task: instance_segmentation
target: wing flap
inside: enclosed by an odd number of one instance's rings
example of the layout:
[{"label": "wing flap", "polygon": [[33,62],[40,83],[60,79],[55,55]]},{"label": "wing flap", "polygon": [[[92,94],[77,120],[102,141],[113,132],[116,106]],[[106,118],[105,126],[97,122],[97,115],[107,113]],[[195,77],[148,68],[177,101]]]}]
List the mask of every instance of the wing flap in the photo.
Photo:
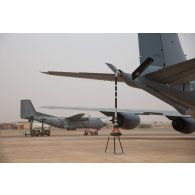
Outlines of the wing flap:
[{"label": "wing flap", "polygon": [[[97,80],[110,81],[114,81],[115,77],[115,75],[114,74],[100,73],[94,73],[78,72],[61,72],[53,71],[49,71],[47,72],[43,72],[41,73],[52,75],[59,76],[70,77],[77,78],[92,79]],[[119,78],[118,81],[121,82],[123,81],[122,78]]]},{"label": "wing flap", "polygon": [[159,82],[161,83],[168,84],[176,85],[191,82],[189,81],[195,80],[195,58],[190,60],[189,60],[167,67],[151,73],[145,75],[145,77]]}]

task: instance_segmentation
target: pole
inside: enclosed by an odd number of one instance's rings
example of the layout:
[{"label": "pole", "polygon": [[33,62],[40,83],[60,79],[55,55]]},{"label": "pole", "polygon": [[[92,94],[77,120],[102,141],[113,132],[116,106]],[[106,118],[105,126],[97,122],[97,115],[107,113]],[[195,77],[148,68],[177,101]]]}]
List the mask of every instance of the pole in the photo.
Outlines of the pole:
[{"label": "pole", "polygon": [[117,93],[118,89],[117,87],[118,81],[118,76],[122,75],[120,74],[122,73],[118,70],[115,74],[115,95],[114,93],[115,99],[115,107],[114,118],[114,122],[113,129],[110,135],[113,136],[120,136],[122,135],[119,129],[118,122],[117,110],[118,106],[118,91]]},{"label": "pole", "polygon": [[115,86],[114,95],[115,101],[114,99],[115,106],[114,115],[113,124],[113,128],[112,132],[111,132],[109,137],[108,137],[106,146],[105,150],[105,154],[107,152],[108,144],[109,144],[110,136],[113,136],[114,144],[114,154],[116,154],[116,138],[118,138],[119,142],[122,152],[123,154],[123,149],[122,144],[120,140],[120,137],[122,134],[119,129],[118,120],[118,113],[117,115],[118,109],[117,111],[118,107],[118,95],[117,91],[118,91],[117,85],[118,81],[118,76],[122,75],[120,74],[122,73],[118,70],[115,74]]}]

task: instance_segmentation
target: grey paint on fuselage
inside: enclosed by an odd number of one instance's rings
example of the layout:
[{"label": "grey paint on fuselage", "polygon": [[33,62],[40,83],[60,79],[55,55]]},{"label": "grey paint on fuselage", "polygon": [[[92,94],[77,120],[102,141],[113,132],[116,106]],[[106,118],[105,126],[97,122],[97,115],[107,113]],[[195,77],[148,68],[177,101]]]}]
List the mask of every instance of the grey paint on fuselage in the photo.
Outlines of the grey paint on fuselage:
[{"label": "grey paint on fuselage", "polygon": [[85,128],[100,129],[104,127],[106,125],[101,119],[93,117],[83,117],[84,114],[80,114],[70,117],[67,118],[63,117],[59,117],[48,115],[43,113],[37,112],[36,111],[30,100],[21,100],[21,118],[30,120],[31,119],[32,119],[41,123],[43,122],[43,123],[60,128],[69,129],[80,129]]},{"label": "grey paint on fuselage", "polygon": [[97,118],[90,117],[90,118],[85,117],[80,119],[74,120],[70,120],[63,117],[57,117],[53,116],[47,117],[48,116],[36,117],[36,115],[33,119],[36,121],[40,122],[41,123],[43,119],[45,124],[46,124],[60,128],[69,129],[78,129],[85,128],[100,129],[105,126],[101,119]]},{"label": "grey paint on fuselage", "polygon": [[[191,98],[183,93],[166,85],[151,80],[143,77],[144,76],[140,76],[137,80],[133,80],[131,74],[127,73],[123,73],[122,76],[124,80],[124,81],[128,86],[141,89],[149,93],[162,100],[176,108],[177,110],[183,114],[189,114],[188,111],[188,107],[190,107],[195,110],[195,107],[192,107],[192,104],[194,104]],[[182,97],[183,95],[183,99]]]},{"label": "grey paint on fuselage", "polygon": [[[151,57],[154,61],[152,65],[147,68],[136,80],[133,80],[131,74],[121,71],[121,77],[128,86],[141,89],[151,94],[169,104],[173,106],[177,110],[181,113],[185,115],[190,115],[195,119],[195,92],[193,89],[193,82],[184,83],[177,85],[165,84],[145,77],[146,74],[155,72],[166,67],[180,63],[186,61],[186,57],[184,53],[177,33],[139,33],[138,36],[139,40],[140,60],[141,64],[147,57]],[[117,68],[113,66],[109,66],[114,73]],[[187,67],[183,72],[188,71]]]}]

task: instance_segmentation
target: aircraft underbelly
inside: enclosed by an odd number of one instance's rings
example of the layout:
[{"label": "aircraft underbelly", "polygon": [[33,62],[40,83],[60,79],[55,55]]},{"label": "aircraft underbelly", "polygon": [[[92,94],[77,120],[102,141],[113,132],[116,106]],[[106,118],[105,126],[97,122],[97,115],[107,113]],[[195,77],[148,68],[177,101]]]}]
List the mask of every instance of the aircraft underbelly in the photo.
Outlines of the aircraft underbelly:
[{"label": "aircraft underbelly", "polygon": [[55,127],[62,128],[63,128],[64,124],[64,121],[62,120],[60,120],[56,117],[36,117],[33,119],[41,123],[42,123],[42,119],[44,123],[45,124],[50,125]]},{"label": "aircraft underbelly", "polygon": [[100,124],[96,121],[90,120],[86,120],[88,121],[73,121],[68,123],[68,128],[72,128],[76,129],[79,128],[77,129],[86,128],[90,128],[97,129],[102,128],[102,125]]},{"label": "aircraft underbelly", "polygon": [[191,112],[195,112],[195,103],[192,97],[191,99],[186,93],[184,95],[184,92],[170,88],[164,85],[164,86],[157,84],[159,85],[157,85],[153,83],[148,83],[143,90],[144,90],[158,98],[171,105],[183,114],[189,114],[189,110],[191,110]]}]

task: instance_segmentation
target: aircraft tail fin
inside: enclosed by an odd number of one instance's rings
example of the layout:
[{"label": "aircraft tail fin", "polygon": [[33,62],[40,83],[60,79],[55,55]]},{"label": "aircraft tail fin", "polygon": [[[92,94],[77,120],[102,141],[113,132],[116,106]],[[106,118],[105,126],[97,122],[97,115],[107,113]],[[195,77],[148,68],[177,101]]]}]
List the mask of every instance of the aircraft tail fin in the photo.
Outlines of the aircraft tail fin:
[{"label": "aircraft tail fin", "polygon": [[[140,57],[140,62],[142,63],[145,59],[149,57],[154,59],[154,61],[152,65],[164,68],[170,66],[184,62],[187,60],[181,45],[178,34],[176,33],[142,33],[138,34],[139,45]],[[186,81],[186,82],[175,85],[174,88],[179,90],[182,91],[189,91],[191,87],[189,81]]]},{"label": "aircraft tail fin", "polygon": [[154,61],[153,65],[161,67],[164,67],[176,64],[182,62],[186,60],[186,58],[179,39],[178,34],[174,33],[142,33],[138,34],[139,45],[140,57],[140,63],[142,63],[145,59],[149,57],[154,59]]},{"label": "aircraft tail fin", "polygon": [[33,117],[37,115],[37,113],[31,101],[32,100],[21,100],[21,106],[20,117],[23,119],[30,119],[28,118]]}]

